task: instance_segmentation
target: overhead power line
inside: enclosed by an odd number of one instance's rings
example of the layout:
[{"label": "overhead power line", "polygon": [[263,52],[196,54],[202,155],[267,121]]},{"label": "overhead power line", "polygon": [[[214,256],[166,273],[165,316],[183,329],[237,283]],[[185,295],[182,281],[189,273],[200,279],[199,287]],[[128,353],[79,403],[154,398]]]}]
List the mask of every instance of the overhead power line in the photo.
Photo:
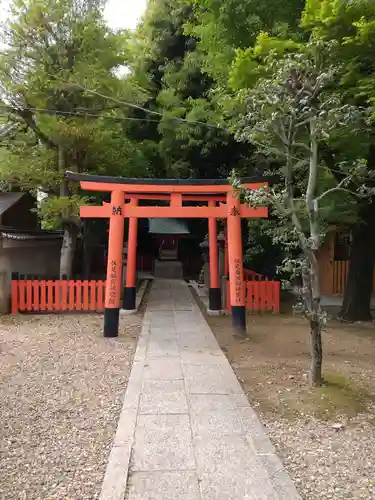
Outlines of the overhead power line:
[{"label": "overhead power line", "polygon": [[[145,122],[145,121],[149,122],[160,123],[159,119],[128,117],[123,117],[111,115],[92,113],[89,110],[84,112],[82,111],[62,111],[45,108],[26,107],[19,111],[28,111],[60,116],[66,116],[88,118],[97,118],[110,119],[116,121]],[[226,129],[222,129],[219,127],[202,122],[184,119],[182,118],[165,115],[149,110],[151,114],[157,115],[171,120],[178,120],[178,121],[193,125],[199,125],[218,130],[226,131]],[[0,104],[0,109],[8,110],[9,112],[16,111],[14,107]]]},{"label": "overhead power line", "polygon": [[[85,91],[99,96],[105,99],[111,100],[116,103],[125,106],[145,112],[149,114],[156,115],[156,116],[165,117],[163,113],[145,108],[139,105],[138,105],[124,101],[118,99],[104,94],[92,89],[90,89],[78,84],[74,84],[80,88]],[[215,125],[209,124],[205,122],[178,117],[168,116],[169,120],[170,119],[187,123],[205,126],[209,128],[217,129],[227,131],[227,129],[219,127]]]},{"label": "overhead power line", "polygon": [[[144,121],[147,119],[143,118],[123,117],[110,115],[91,113],[88,111],[84,112],[80,111],[75,111],[71,112],[67,111],[62,111],[45,108],[40,108],[26,107],[21,110],[29,111],[59,116],[73,116],[92,118],[99,118],[112,119],[116,121]],[[5,109],[9,111],[15,111],[15,107],[4,105],[0,105],[0,109]],[[147,120],[150,122],[159,122],[159,120]]]}]

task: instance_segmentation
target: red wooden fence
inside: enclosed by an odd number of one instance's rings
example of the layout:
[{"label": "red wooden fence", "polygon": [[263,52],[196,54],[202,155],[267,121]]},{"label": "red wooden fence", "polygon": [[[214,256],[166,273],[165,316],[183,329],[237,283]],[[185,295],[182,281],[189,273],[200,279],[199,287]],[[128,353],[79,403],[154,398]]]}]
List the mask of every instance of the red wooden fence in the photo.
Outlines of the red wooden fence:
[{"label": "red wooden fence", "polygon": [[104,302],[106,281],[66,281],[62,280],[50,281],[12,280],[12,314],[19,312],[27,312],[80,311],[95,311],[99,312],[104,310]]},{"label": "red wooden fence", "polygon": [[244,277],[245,281],[262,281],[266,279],[264,276],[260,274],[248,269],[244,269]]},{"label": "red wooden fence", "polygon": [[253,311],[270,311],[276,313],[280,312],[280,282],[276,281],[246,281],[246,308]]},{"label": "red wooden fence", "polygon": [[[271,281],[265,280],[261,281],[256,278],[245,282],[245,286],[246,308],[252,311],[268,311],[276,313],[280,312],[280,282],[276,281]],[[231,309],[230,302],[230,285],[228,281],[227,288],[227,310],[229,313]]]}]

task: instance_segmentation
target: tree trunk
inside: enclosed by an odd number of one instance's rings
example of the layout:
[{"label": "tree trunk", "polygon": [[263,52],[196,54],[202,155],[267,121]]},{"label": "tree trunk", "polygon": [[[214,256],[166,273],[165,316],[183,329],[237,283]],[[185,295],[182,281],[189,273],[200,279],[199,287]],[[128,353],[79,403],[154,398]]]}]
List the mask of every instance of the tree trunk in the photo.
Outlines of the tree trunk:
[{"label": "tree trunk", "polygon": [[[71,279],[72,275],[73,261],[76,247],[77,229],[75,225],[70,222],[64,221],[65,214],[62,214],[64,233],[61,251],[60,264],[60,279]],[[60,145],[58,149],[58,165],[60,174],[64,176],[66,168],[66,154],[64,148]],[[62,178],[60,188],[60,197],[69,197],[69,186],[68,181],[64,178]]]},{"label": "tree trunk", "polygon": [[310,385],[317,387],[321,386],[323,381],[322,372],[322,362],[323,358],[322,351],[322,323],[319,319],[317,320],[312,319],[310,322],[310,338],[311,342],[310,361]]},{"label": "tree trunk", "polygon": [[322,369],[323,356],[322,345],[322,333],[324,322],[324,314],[321,308],[319,288],[318,269],[318,265],[315,254],[307,250],[307,257],[302,267],[303,295],[306,315],[309,321],[310,329],[310,364],[309,377],[311,385],[317,387],[321,386],[323,382]]},{"label": "tree trunk", "polygon": [[82,240],[83,244],[82,253],[83,260],[82,263],[83,275],[85,280],[89,280],[91,275],[92,253],[92,249],[90,237],[90,232],[88,227],[86,219],[84,222]]},{"label": "tree trunk", "polygon": [[77,232],[75,227],[72,225],[68,225],[64,230],[64,234],[62,246],[61,250],[60,267],[60,279],[66,279],[70,280],[72,278],[72,274],[73,260],[75,252],[77,236]]},{"label": "tree trunk", "polygon": [[349,264],[349,271],[345,289],[344,300],[339,316],[343,321],[352,322],[360,321],[367,322],[372,320],[371,311],[371,300],[373,285],[373,276],[375,252],[375,225],[373,221],[366,224],[361,224],[352,234],[352,240]]}]

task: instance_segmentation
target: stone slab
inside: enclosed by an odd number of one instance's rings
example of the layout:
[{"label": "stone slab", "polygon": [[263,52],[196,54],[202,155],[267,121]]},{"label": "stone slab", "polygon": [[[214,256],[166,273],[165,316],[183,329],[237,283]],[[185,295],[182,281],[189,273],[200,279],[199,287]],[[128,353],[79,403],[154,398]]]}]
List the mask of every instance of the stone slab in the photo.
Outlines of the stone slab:
[{"label": "stone slab", "polygon": [[150,471],[154,470],[183,471],[195,469],[195,462],[192,443],[192,438],[189,419],[189,415],[162,415],[139,415],[136,428],[135,439],[133,450],[133,456],[132,471]]},{"label": "stone slab", "polygon": [[246,401],[244,401],[241,394],[189,394],[188,399],[192,415],[193,414],[200,414],[216,412],[225,412],[229,410],[235,410],[238,406],[248,404],[247,398],[245,397]]},{"label": "stone slab", "polygon": [[179,352],[177,340],[171,339],[169,340],[164,340],[160,341],[154,340],[150,340],[147,353],[147,358],[156,357],[178,356]]},{"label": "stone slab", "polygon": [[207,412],[199,414],[195,413],[191,415],[191,424],[194,437],[195,436],[215,435],[219,434],[220,436],[238,434],[243,434],[244,430],[241,418],[236,410],[224,410],[226,411],[214,412]]},{"label": "stone slab", "polygon": [[127,500],[201,500],[198,479],[196,472],[154,472],[150,473],[140,472],[136,472],[132,474],[128,490]]},{"label": "stone slab", "polygon": [[209,365],[219,365],[227,362],[221,351],[217,350],[211,350],[203,351],[200,349],[180,349],[180,356],[183,363],[184,364],[196,365],[200,366]]},{"label": "stone slab", "polygon": [[186,389],[189,394],[220,394],[241,393],[242,391],[241,387],[230,368],[226,367],[222,370],[220,366],[215,365],[197,366],[183,363],[183,370],[186,383]]},{"label": "stone slab", "polygon": [[266,433],[265,429],[255,412],[250,406],[246,408],[239,408],[238,411],[240,412],[243,424],[246,432],[246,436],[252,447],[257,455],[262,454],[277,454],[274,446]]},{"label": "stone slab", "polygon": [[143,386],[139,406],[139,414],[177,414],[188,413],[188,406],[183,380],[145,380]]},{"label": "stone slab", "polygon": [[194,437],[194,448],[197,464],[198,475],[205,474],[214,474],[214,473],[227,470],[228,474],[235,474],[244,469],[248,470],[250,474],[260,477],[265,477],[264,469],[261,466],[243,434],[234,434],[222,435],[218,434],[214,435],[207,434]]},{"label": "stone slab", "polygon": [[124,499],[127,483],[128,471],[131,452],[130,442],[126,447],[120,447],[114,446],[111,450],[104,478],[100,495],[98,500],[122,500]]},{"label": "stone slab", "polygon": [[167,357],[159,357],[155,358],[150,358],[146,363],[144,369],[144,380],[166,380],[183,379],[183,376],[181,362],[179,358]]},{"label": "stone slab", "polygon": [[222,470],[215,473],[204,474],[199,478],[201,495],[202,499],[207,500],[279,500],[279,496],[272,486],[270,482],[266,479],[254,476],[251,467],[247,470],[236,471],[228,470]]},{"label": "stone slab", "polygon": [[258,456],[258,459],[268,474],[270,478],[271,484],[273,485],[279,496],[279,500],[292,500],[300,498],[295,486],[290,477],[286,472],[284,467],[279,457],[275,454],[263,454]]}]

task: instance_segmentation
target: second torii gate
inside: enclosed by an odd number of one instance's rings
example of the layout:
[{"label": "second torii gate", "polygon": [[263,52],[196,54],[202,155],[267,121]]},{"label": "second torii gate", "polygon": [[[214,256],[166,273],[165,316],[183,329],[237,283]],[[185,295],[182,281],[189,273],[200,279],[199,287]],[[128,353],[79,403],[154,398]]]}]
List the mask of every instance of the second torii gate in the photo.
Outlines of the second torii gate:
[{"label": "second torii gate", "polygon": [[[83,190],[111,192],[111,202],[98,206],[82,206],[80,210],[81,218],[109,218],[109,236],[104,321],[104,337],[114,337],[118,335],[122,280],[122,259],[124,232],[124,217],[129,218],[128,241],[128,254],[126,280],[123,301],[123,309],[131,311],[136,309],[136,255],[138,218],[207,218],[209,223],[210,292],[209,297],[209,309],[216,311],[221,309],[221,289],[218,268],[217,229],[217,219],[227,219],[228,252],[232,322],[234,330],[242,336],[246,330],[246,316],[241,225],[241,218],[265,218],[269,215],[266,207],[253,208],[241,203],[238,194],[227,180],[174,179],[132,179],[79,174],[68,172],[66,176],[68,180],[79,181]],[[249,189],[258,189],[266,185],[265,179],[243,179],[243,186]],[[141,200],[169,201],[169,206],[139,206]],[[185,202],[196,202],[198,206],[187,206]]]}]

